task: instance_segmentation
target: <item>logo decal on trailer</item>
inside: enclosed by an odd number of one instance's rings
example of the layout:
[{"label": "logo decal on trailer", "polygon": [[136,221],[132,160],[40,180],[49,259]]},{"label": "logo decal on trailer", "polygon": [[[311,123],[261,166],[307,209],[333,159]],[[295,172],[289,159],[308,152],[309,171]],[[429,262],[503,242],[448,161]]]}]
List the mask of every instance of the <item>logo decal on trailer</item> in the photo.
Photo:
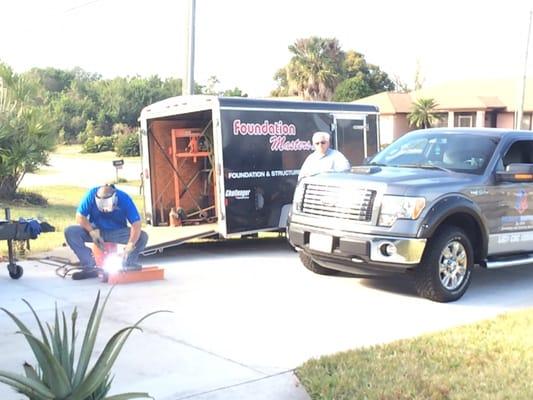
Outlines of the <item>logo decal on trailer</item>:
[{"label": "logo decal on trailer", "polygon": [[245,190],[237,189],[227,189],[225,192],[225,197],[227,198],[244,199],[249,199],[251,190],[249,189],[243,189]]},{"label": "logo decal on trailer", "polygon": [[239,134],[244,135],[289,135],[293,136],[296,135],[296,127],[293,123],[287,124],[280,120],[272,123],[268,120],[266,120],[262,123],[249,123],[243,122],[239,119],[233,120],[233,132],[235,136]]},{"label": "logo decal on trailer", "polygon": [[233,135],[254,136],[262,136],[269,137],[270,149],[272,151],[306,151],[313,150],[313,146],[311,142],[307,140],[301,140],[293,137],[297,134],[295,125],[291,123],[286,123],[281,120],[274,122],[267,120],[261,123],[251,122],[243,122],[239,119],[235,119],[233,122]]}]

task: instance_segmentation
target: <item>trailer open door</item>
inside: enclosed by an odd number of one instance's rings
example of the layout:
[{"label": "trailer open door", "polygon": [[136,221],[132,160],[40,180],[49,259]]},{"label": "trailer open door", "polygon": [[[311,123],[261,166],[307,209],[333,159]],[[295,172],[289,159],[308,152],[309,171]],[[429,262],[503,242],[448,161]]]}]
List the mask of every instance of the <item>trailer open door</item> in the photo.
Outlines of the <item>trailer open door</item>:
[{"label": "trailer open door", "polygon": [[150,163],[148,142],[147,127],[147,121],[143,119],[140,124],[140,147],[141,169],[141,190],[143,197],[143,215],[146,216],[147,215],[147,211],[152,209],[151,189],[150,182],[150,169],[149,167]]},{"label": "trailer open door", "polygon": [[221,161],[217,159],[218,153],[214,148],[219,145],[213,117],[216,113],[212,109],[212,104],[203,104],[179,114],[157,116],[141,121],[142,133],[141,141],[146,153],[143,157],[143,180],[145,204],[145,218],[148,224],[144,228],[148,234],[149,238],[144,254],[150,254],[194,239],[218,235],[221,231],[220,226],[225,226],[221,217],[218,190],[217,167]]}]

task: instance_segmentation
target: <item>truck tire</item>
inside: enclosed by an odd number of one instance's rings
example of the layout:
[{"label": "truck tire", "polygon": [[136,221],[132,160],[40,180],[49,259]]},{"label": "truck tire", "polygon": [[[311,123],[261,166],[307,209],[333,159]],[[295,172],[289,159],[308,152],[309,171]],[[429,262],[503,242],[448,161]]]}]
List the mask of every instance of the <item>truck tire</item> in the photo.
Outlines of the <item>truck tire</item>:
[{"label": "truck tire", "polygon": [[299,254],[300,259],[303,265],[309,270],[317,274],[324,275],[332,275],[336,274],[336,271],[331,269],[325,268],[313,261],[311,257],[302,251],[300,251]]},{"label": "truck tire", "polygon": [[439,302],[448,302],[455,301],[462,297],[471,282],[471,274],[474,263],[473,258],[474,254],[470,239],[460,228],[452,226],[442,227],[429,242],[420,265],[414,269],[414,277],[416,290],[420,296]]}]

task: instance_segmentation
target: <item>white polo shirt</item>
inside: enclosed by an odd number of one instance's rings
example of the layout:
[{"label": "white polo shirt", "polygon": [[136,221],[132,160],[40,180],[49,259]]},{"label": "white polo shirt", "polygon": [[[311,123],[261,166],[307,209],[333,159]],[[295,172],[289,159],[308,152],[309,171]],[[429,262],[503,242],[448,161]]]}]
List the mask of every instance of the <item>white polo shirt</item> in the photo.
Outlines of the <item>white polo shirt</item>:
[{"label": "white polo shirt", "polygon": [[309,155],[304,162],[299,172],[298,180],[301,180],[302,178],[323,172],[330,171],[345,171],[350,169],[349,161],[346,158],[342,153],[334,149],[329,148],[324,155],[316,151]]}]

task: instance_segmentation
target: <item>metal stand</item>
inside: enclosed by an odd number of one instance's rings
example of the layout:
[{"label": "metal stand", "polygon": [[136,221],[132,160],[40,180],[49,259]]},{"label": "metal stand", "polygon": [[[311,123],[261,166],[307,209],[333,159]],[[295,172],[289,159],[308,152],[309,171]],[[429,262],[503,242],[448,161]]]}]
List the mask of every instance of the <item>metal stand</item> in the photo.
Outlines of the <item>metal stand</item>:
[{"label": "metal stand", "polygon": [[[7,229],[4,231],[8,232],[3,237],[7,240],[8,252],[8,263],[7,267],[9,274],[12,279],[19,279],[23,274],[23,269],[20,265],[16,264],[16,260],[12,241],[16,238],[18,223],[9,221],[11,216],[9,208],[5,208],[5,214],[6,222],[3,223]],[[17,227],[12,225],[17,224]]]}]

